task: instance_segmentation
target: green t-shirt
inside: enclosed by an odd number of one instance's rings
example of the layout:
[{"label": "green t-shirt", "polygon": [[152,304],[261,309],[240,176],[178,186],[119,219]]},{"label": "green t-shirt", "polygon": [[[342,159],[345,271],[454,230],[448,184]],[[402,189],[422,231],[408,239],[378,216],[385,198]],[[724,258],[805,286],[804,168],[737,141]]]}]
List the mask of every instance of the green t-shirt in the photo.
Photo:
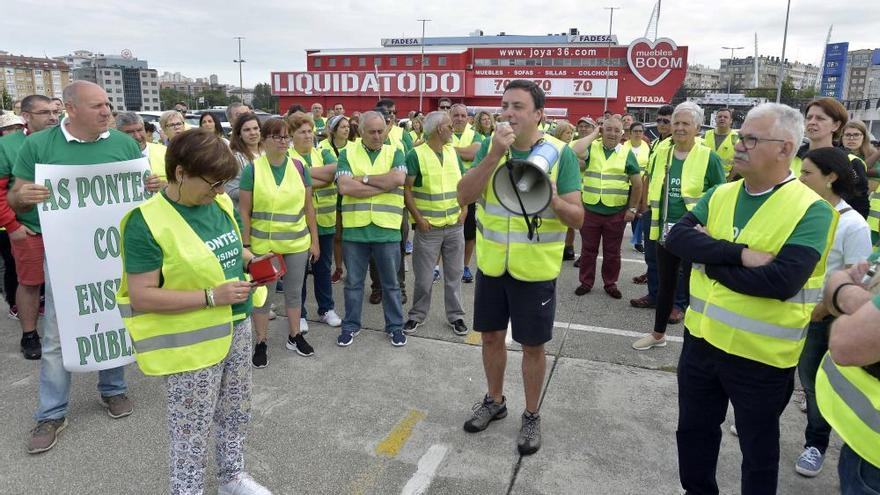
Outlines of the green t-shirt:
[{"label": "green t-shirt", "polygon": [[[556,182],[558,195],[563,195],[580,190],[581,186],[581,182],[580,169],[577,157],[570,147],[564,146],[560,157],[557,163],[559,169]],[[476,167],[486,156],[491,143],[491,139],[485,139],[477,153],[473,162]],[[530,150],[522,151],[512,148],[508,148],[513,159],[523,159],[527,158],[531,151]]]},{"label": "green t-shirt", "polygon": [[[344,241],[351,242],[374,243],[400,242],[402,237],[399,229],[387,229],[371,223],[365,227],[344,228],[342,233]],[[337,163],[336,177],[338,181],[339,175],[346,175],[353,176],[352,170],[347,158],[347,152],[350,147],[340,151]],[[392,169],[406,172],[406,166],[404,154],[401,150],[395,149],[392,165]],[[374,163],[380,152],[364,147],[372,163]],[[361,142],[352,146],[364,146]]]},{"label": "green t-shirt", "polygon": [[[616,214],[627,208],[626,204],[619,206],[609,206],[603,203],[601,199],[598,203],[590,205],[584,204],[585,209],[593,213],[608,216]],[[641,174],[641,169],[635,156],[631,151],[628,150],[625,167],[625,174],[629,176]],[[606,160],[610,158],[615,149],[608,149],[603,147]],[[590,160],[588,155],[587,160]]]},{"label": "green t-shirt", "polygon": [[[684,160],[678,159],[673,156],[669,172],[669,214],[667,218],[667,223],[672,223],[676,222],[687,213],[687,209],[681,194],[681,177]],[[711,152],[704,180],[703,192],[715,186],[726,182],[721,158],[714,152]],[[661,205],[661,219],[663,218],[662,203]]]},{"label": "green t-shirt", "polygon": [[[108,137],[94,142],[84,143],[75,141],[67,142],[61,128],[63,123],[30,135],[26,138],[13,165],[12,176],[34,182],[36,164],[91,165],[137,159],[143,156],[136,141],[126,134],[111,128]],[[37,207],[17,215],[18,221],[35,232],[41,232]]]},{"label": "green t-shirt", "polygon": [[[833,218],[833,207],[825,201],[816,201],[808,209],[790,236],[786,241],[784,245],[797,245],[811,248],[821,255],[825,248],[828,234]],[[734,214],[734,229],[737,233],[744,227],[764,202],[777,190],[778,186],[769,193],[758,196],[753,196],[745,192],[743,183],[740,188],[736,203]],[[691,212],[703,226],[707,223],[709,211],[709,201],[717,186],[707,191],[695,206]]]},{"label": "green t-shirt", "polygon": [[315,134],[319,134],[323,133],[323,131],[326,125],[326,119],[322,117],[319,117],[314,119],[315,127]]},{"label": "green t-shirt", "polygon": [[[227,280],[245,280],[242,257],[243,247],[242,242],[227,214],[215,203],[188,207],[169,200],[169,202],[214,254],[220,262]],[[146,223],[140,209],[135,209],[130,216],[124,232],[123,242],[125,247],[124,268],[126,272],[134,274],[150,272],[161,268],[163,263],[163,253]],[[235,322],[244,319],[252,312],[252,297],[246,301],[232,306]],[[234,210],[235,219],[240,229],[241,221],[238,211]],[[164,283],[160,276],[160,286]]]},{"label": "green t-shirt", "polygon": [[[415,177],[413,187],[422,187],[422,176],[420,171],[419,160],[418,156],[415,150],[411,150],[406,157],[406,161],[407,175],[411,177]],[[460,157],[456,152],[456,157],[459,169],[463,176],[466,172],[463,163]],[[442,166],[443,160],[442,153],[435,153]]]},{"label": "green t-shirt", "polygon": [[407,153],[413,149],[414,142],[410,134],[404,130],[401,140],[404,146],[404,152]]},{"label": "green t-shirt", "polygon": [[14,163],[25,140],[26,136],[23,131],[18,131],[0,138],[0,178],[5,178],[11,176]]}]

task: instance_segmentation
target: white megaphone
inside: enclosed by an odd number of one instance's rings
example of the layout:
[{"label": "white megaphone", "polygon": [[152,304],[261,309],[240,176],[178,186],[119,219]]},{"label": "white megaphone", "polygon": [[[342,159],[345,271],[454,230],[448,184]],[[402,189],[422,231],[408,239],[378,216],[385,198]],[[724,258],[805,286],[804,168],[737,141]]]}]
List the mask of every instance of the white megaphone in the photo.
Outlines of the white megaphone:
[{"label": "white megaphone", "polygon": [[559,156],[557,148],[546,141],[542,141],[534,147],[526,159],[511,159],[496,170],[493,179],[493,192],[503,207],[512,213],[519,215],[532,216],[544,211],[549,205],[552,198],[552,191],[551,180],[549,175]]}]

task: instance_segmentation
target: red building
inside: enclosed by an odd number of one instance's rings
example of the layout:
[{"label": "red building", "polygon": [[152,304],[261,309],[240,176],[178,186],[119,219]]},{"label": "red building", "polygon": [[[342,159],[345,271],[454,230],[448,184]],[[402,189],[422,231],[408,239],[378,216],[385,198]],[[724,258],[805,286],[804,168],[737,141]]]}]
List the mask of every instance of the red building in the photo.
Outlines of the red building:
[{"label": "red building", "polygon": [[510,35],[425,38],[423,47],[421,38],[382,39],[382,48],[307,50],[307,70],[303,72],[271,72],[272,92],[279,97],[281,110],[298,103],[308,109],[313,102],[321,102],[327,111],[338,101],[344,105],[347,113],[372,109],[379,97],[395,99],[399,115],[421,108],[424,112],[436,110],[438,99],[445,96],[465,104],[472,110],[487,109],[500,111],[500,97],[506,84],[513,79],[530,79],[540,85],[547,95],[546,115],[573,120],[585,115],[600,116],[606,107],[614,113],[659,107],[670,102],[684,80],[687,68],[687,47],[677,46],[672,40],[664,38],[653,41],[643,38],[626,45],[619,45],[615,35],[580,35],[574,30],[568,35],[529,36]]}]

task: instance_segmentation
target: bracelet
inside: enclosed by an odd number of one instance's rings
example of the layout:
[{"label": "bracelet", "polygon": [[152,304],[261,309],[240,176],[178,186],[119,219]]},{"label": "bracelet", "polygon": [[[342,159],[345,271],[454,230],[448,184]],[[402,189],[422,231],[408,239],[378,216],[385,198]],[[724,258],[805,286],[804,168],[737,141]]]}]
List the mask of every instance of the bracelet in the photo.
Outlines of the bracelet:
[{"label": "bracelet", "polygon": [[211,307],[211,308],[215,307],[214,293],[213,288],[207,288],[209,289],[205,289],[205,293],[207,305],[207,307]]},{"label": "bracelet", "polygon": [[831,299],[831,303],[834,310],[839,314],[846,314],[839,306],[837,300],[839,294],[842,288],[849,286],[854,286],[857,284],[851,283],[843,283],[837,287],[834,291]]}]

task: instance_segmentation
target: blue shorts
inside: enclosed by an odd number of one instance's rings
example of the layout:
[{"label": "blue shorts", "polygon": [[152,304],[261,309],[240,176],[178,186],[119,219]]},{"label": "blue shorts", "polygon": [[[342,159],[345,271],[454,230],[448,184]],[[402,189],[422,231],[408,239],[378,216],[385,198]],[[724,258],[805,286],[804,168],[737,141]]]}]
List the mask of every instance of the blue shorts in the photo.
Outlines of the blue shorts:
[{"label": "blue shorts", "polygon": [[506,330],[510,321],[513,340],[525,346],[540,346],[551,340],[555,317],[556,297],[556,280],[537,282],[526,282],[515,279],[507,273],[497,277],[488,276],[477,270],[476,279],[473,328],[478,332],[486,332]]}]

